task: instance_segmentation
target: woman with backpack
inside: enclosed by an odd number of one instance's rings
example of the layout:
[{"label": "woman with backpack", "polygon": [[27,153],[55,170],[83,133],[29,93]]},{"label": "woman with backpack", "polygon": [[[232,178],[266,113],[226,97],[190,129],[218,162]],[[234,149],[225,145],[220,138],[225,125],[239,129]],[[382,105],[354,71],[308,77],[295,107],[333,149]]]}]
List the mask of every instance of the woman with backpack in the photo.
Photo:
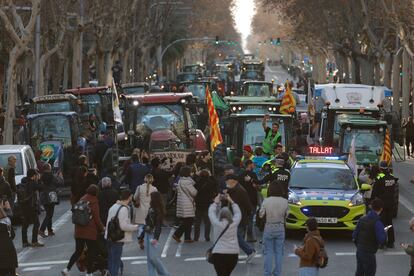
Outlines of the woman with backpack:
[{"label": "woman with backpack", "polygon": [[192,172],[192,168],[188,166],[183,166],[180,171],[180,177],[177,188],[177,204],[176,213],[177,217],[181,220],[178,228],[172,236],[175,241],[181,242],[181,237],[184,232],[184,242],[188,243],[192,243],[193,241],[191,238],[191,228],[195,215],[195,204],[194,199],[197,195],[197,191],[194,186],[195,183],[191,176]]},{"label": "woman with backpack", "polygon": [[150,201],[148,213],[145,219],[145,225],[144,230],[141,234],[140,239],[145,239],[145,251],[147,256],[147,260],[148,276],[156,276],[156,271],[159,276],[169,276],[169,274],[161,260],[160,255],[159,248],[160,248],[158,243],[161,232],[161,226],[163,222],[165,215],[165,208],[162,197],[160,193],[156,191],[151,193],[150,196],[151,200]]},{"label": "woman with backpack", "polygon": [[100,219],[99,205],[97,196],[99,190],[98,186],[92,184],[87,188],[86,193],[73,208],[75,208],[81,204],[87,208],[83,208],[88,215],[89,221],[86,223],[81,223],[87,225],[76,224],[78,219],[74,217],[76,213],[73,213],[72,221],[75,223],[75,251],[71,257],[67,266],[62,272],[62,275],[69,275],[69,272],[72,267],[79,258],[86,247],[87,247],[87,275],[93,275],[93,262],[97,254],[98,248],[97,238],[99,233],[104,232],[104,227]]},{"label": "woman with backpack", "polygon": [[[284,197],[284,188],[276,183],[270,183],[268,191],[268,197],[263,202],[259,212],[260,218],[265,218],[266,222],[263,233],[263,240],[264,248],[263,252],[264,256],[264,276],[270,276],[272,275],[281,276],[282,274],[283,251],[285,238],[285,221],[288,211],[288,201]],[[275,266],[273,269],[273,258],[275,261]]]},{"label": "woman with backpack", "polygon": [[[214,203],[210,205],[208,213],[215,235],[215,243],[211,249],[212,259],[217,276],[230,276],[238,261],[239,247],[237,235],[237,231],[242,215],[239,207],[231,198],[228,194],[224,195],[219,195],[214,199]],[[229,209],[228,205],[231,205],[233,212]],[[225,203],[226,207],[222,207]]]},{"label": "woman with backpack", "polygon": [[[144,227],[145,223],[145,219],[148,213],[149,207],[150,209],[151,194],[158,190],[153,185],[154,179],[153,175],[147,174],[144,178],[144,183],[136,188],[134,196],[134,212],[133,223],[138,224],[139,226],[137,237],[140,237]],[[145,248],[144,247],[144,239],[138,239],[138,242],[141,249]]]},{"label": "woman with backpack", "polygon": [[304,245],[301,247],[295,247],[295,254],[300,257],[299,272],[300,276],[319,276],[319,258],[321,250],[324,246],[324,242],[319,232],[318,228],[318,224],[315,218],[309,218],[306,222],[307,230],[308,232],[305,236],[304,241]]},{"label": "woman with backpack", "polygon": [[[55,234],[52,228],[52,222],[54,211],[55,205],[58,204],[58,199],[57,190],[58,182],[57,178],[53,175],[51,166],[49,163],[45,163],[43,167],[43,173],[40,178],[41,184],[42,189],[40,193],[40,202],[44,207],[46,214],[44,219],[40,227],[39,231],[39,235],[43,238],[50,236],[54,236]],[[46,227],[48,231],[48,235],[45,234]]]}]

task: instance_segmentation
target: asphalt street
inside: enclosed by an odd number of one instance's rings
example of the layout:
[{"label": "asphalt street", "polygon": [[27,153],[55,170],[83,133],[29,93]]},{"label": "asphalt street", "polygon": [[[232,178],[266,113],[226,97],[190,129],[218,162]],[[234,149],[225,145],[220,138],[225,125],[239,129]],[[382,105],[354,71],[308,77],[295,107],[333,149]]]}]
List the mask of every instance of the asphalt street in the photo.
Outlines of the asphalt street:
[{"label": "asphalt street", "polygon": [[[68,201],[63,201],[56,208],[54,220],[54,228],[57,236],[40,240],[45,243],[45,248],[31,249],[22,249],[20,226],[16,231],[17,236],[15,242],[19,257],[19,267],[18,271],[20,275],[60,275],[60,271],[65,267],[75,247],[73,235],[75,226],[71,223],[70,205]],[[409,258],[399,246],[400,242],[414,242],[414,234],[408,230],[408,221],[414,214],[414,184],[410,183],[410,179],[414,176],[414,159],[410,159],[404,162],[394,162],[395,174],[400,180],[400,203],[398,217],[393,221],[396,235],[396,249],[379,250],[377,257],[378,268],[377,275],[382,276],[397,276],[408,275],[409,267]],[[162,259],[171,275],[176,276],[186,275],[209,276],[215,275],[213,266],[207,263],[204,258],[205,252],[213,243],[202,241],[191,244],[178,244],[171,238],[174,228],[165,227],[162,231],[159,248]],[[356,266],[355,247],[351,240],[350,232],[341,232],[332,231],[322,232],[330,258],[328,267],[320,270],[320,275],[339,275],[343,276],[354,275]],[[123,255],[124,275],[147,275],[146,259],[144,251],[140,250],[136,242],[125,245]],[[283,269],[283,275],[297,275],[299,259],[293,253],[293,246],[302,244],[303,232],[289,232],[285,243]],[[258,242],[253,244],[258,254],[252,263],[244,264],[245,254],[240,251],[239,263],[232,275],[238,276],[257,276],[263,274],[262,245]],[[283,83],[289,76],[279,67],[275,67],[266,71],[266,78],[273,78],[278,75],[277,83]],[[70,275],[85,275],[74,267]],[[258,233],[258,240],[260,240],[260,233]]]}]

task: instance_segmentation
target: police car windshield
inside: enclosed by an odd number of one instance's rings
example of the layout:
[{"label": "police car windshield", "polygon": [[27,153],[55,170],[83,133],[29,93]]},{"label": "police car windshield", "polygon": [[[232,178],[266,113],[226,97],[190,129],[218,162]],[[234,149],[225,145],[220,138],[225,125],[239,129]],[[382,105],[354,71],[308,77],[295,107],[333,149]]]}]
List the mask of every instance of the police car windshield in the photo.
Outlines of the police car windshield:
[{"label": "police car windshield", "polygon": [[305,168],[296,168],[292,170],[290,184],[290,188],[295,189],[328,189],[351,190],[357,190],[357,185],[351,170],[345,167],[343,168],[321,167],[307,167]]}]

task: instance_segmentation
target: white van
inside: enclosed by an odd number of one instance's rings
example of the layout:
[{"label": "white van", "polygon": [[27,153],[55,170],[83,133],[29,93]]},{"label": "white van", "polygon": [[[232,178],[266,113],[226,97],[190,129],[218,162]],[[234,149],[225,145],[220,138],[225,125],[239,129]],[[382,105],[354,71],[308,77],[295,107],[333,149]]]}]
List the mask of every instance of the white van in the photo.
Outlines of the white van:
[{"label": "white van", "polygon": [[15,179],[17,185],[21,183],[22,178],[26,176],[29,169],[37,169],[37,165],[34,154],[32,148],[28,145],[0,145],[0,166],[4,168],[8,163],[8,156],[15,155],[17,159],[16,164],[16,174]]}]

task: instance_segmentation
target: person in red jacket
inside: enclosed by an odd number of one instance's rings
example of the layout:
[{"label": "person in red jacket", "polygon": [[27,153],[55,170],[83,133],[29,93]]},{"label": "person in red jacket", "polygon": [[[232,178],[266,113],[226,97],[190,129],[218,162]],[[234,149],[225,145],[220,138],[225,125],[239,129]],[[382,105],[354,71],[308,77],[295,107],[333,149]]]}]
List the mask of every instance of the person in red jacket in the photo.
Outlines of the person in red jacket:
[{"label": "person in red jacket", "polygon": [[88,249],[87,260],[87,275],[92,275],[93,271],[93,262],[97,253],[98,247],[97,239],[98,233],[104,232],[104,227],[100,219],[99,205],[97,196],[99,190],[98,186],[94,185],[90,185],[87,189],[85,195],[80,199],[83,201],[89,202],[89,208],[90,208],[92,217],[88,225],[85,226],[75,225],[75,239],[76,247],[75,251],[71,257],[67,266],[62,272],[62,275],[69,275],[70,270],[74,264],[80,257],[86,245]]}]

